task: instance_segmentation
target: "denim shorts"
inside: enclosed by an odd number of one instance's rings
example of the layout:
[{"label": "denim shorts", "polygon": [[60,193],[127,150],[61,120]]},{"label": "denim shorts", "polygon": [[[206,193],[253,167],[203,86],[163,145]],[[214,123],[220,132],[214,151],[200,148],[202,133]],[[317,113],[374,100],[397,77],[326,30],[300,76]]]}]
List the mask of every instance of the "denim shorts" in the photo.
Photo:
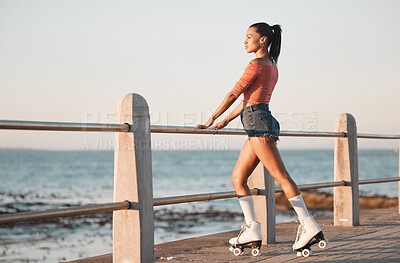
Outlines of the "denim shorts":
[{"label": "denim shorts", "polygon": [[252,137],[274,137],[276,142],[279,138],[280,130],[280,126],[278,121],[272,116],[267,104],[254,104],[256,105],[251,105],[244,108],[240,113],[241,119],[242,124],[244,129],[248,135],[249,139]]}]

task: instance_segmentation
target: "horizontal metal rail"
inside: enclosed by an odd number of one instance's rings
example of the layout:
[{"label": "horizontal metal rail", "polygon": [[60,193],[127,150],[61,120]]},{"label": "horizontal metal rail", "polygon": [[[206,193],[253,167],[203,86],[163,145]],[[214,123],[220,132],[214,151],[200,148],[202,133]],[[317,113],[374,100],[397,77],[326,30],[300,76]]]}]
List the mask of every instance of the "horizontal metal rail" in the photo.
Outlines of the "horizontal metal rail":
[{"label": "horizontal metal rail", "polygon": [[49,122],[27,121],[1,120],[0,121],[0,129],[5,129],[28,130],[36,130],[59,131],[75,131],[108,132],[128,132],[130,127],[128,124],[118,124],[84,123],[56,122]]},{"label": "horizontal metal rail", "polygon": [[346,133],[342,132],[323,132],[313,131],[315,132],[309,131],[283,131],[278,135],[283,136],[304,137],[346,137],[347,135]]},{"label": "horizontal metal rail", "polygon": [[[102,132],[127,132],[132,131],[129,124],[93,123],[83,123],[61,122],[50,122],[28,121],[6,120],[0,120],[0,129],[31,130],[63,131],[79,131]],[[220,130],[210,128],[208,129],[199,129],[195,127],[169,126],[155,125],[151,125],[151,133],[170,133],[189,134],[240,135],[246,135],[246,132],[242,129],[225,128]],[[307,131],[283,131],[279,134],[282,136],[303,137],[346,137],[346,133],[340,132],[329,132]],[[400,135],[386,134],[376,134],[358,133],[357,138],[382,139],[400,139]]]},{"label": "horizontal metal rail", "polygon": [[[191,195],[168,197],[154,199],[153,204],[155,206],[168,205],[182,203],[201,201],[207,201],[219,199],[233,198],[237,197],[236,192],[232,191],[231,192],[213,193],[205,194]],[[327,182],[311,184],[304,184],[298,186],[301,191],[316,189],[335,187],[342,186],[349,186],[348,182],[344,181],[340,181],[336,182]],[[400,177],[389,177],[391,178],[370,179],[364,180],[360,180],[358,184],[365,184],[382,183],[400,181]],[[261,190],[255,189],[251,190],[252,195],[263,195],[267,194]],[[284,191],[279,187],[275,187],[275,193],[279,193]]]},{"label": "horizontal metal rail", "polygon": [[400,135],[393,135],[375,134],[359,133],[357,134],[357,138],[361,138],[374,139],[400,139]]},{"label": "horizontal metal rail", "polygon": [[[200,129],[193,127],[168,126],[153,125],[152,124],[151,129],[151,133],[168,133],[191,134],[210,134],[217,135],[215,134],[224,135],[248,135],[243,129],[238,129],[226,128],[219,130],[210,128],[206,129]],[[305,137],[303,136],[316,137],[345,137],[346,135],[345,133],[335,132],[320,132],[314,131],[316,132],[304,131],[282,131],[279,136],[298,136]]]},{"label": "horizontal metal rail", "polygon": [[38,211],[17,213],[2,215],[0,217],[0,224],[8,224],[20,222],[30,221],[34,221],[42,219],[46,219],[64,217],[76,216],[81,215],[110,212],[118,210],[125,210],[130,208],[131,204],[127,201],[122,201],[124,202],[119,202],[103,204],[90,205],[58,209],[54,209],[42,211]]},{"label": "horizontal metal rail", "polygon": [[[156,206],[184,203],[200,201],[207,201],[219,199],[224,199],[238,197],[234,191],[229,191],[231,192],[212,193],[192,195],[177,196],[171,197],[158,198],[154,199],[153,205]],[[327,182],[311,184],[304,184],[298,186],[301,191],[342,186],[350,185],[345,181],[339,181],[337,182]],[[370,179],[364,180],[360,180],[358,184],[365,184],[382,183],[400,181],[400,177],[389,177],[391,178]],[[256,195],[260,194],[262,195],[266,194],[261,190],[255,189],[251,190],[252,195]],[[279,193],[284,191],[278,186],[275,189],[275,193]]]},{"label": "horizontal metal rail", "polygon": [[[337,182],[328,182],[311,184],[307,184],[299,185],[298,188],[302,191],[315,189],[326,188],[342,186],[346,186],[346,182],[344,181],[339,181]],[[275,188],[275,193],[279,193],[284,191],[278,186],[276,187]]]},{"label": "horizontal metal rail", "polygon": [[[122,201],[124,202],[119,202],[104,204],[100,204],[83,206],[61,209],[55,209],[43,211],[28,212],[8,214],[0,216],[0,224],[10,224],[20,222],[62,217],[66,217],[90,214],[111,212],[113,211],[131,209],[135,209],[135,204],[128,201]],[[233,198],[237,197],[235,191],[228,191],[230,192],[211,193],[179,196],[159,198],[155,198],[153,201],[153,206],[167,205],[201,201],[208,201],[212,200]],[[340,181],[338,182],[330,182],[299,185],[299,189],[303,191],[307,190],[343,186],[349,185],[344,181]],[[389,178],[385,178],[361,180],[360,179],[359,184],[366,184],[383,183],[400,181],[400,177],[391,177]],[[263,191],[256,189],[251,189],[251,195],[265,195]],[[283,192],[280,187],[275,187],[275,193]]]},{"label": "horizontal metal rail", "polygon": [[359,184],[367,184],[382,183],[393,182],[400,181],[400,177],[390,177],[388,178],[371,179],[369,179],[359,180]]},{"label": "horizontal metal rail", "polygon": [[[135,209],[135,204],[128,201],[119,202],[104,204],[99,204],[75,207],[70,208],[54,209],[42,211],[27,212],[8,214],[0,216],[0,224],[8,224],[27,221],[35,221],[35,220],[74,216],[90,214],[111,212],[113,211],[131,209]],[[191,195],[162,198],[157,198],[153,200],[153,205],[156,206],[171,204],[176,204],[188,202],[205,201],[220,199],[224,199],[238,197],[234,191],[228,192],[214,193]],[[252,189],[251,191],[252,195],[258,195],[258,189]]]},{"label": "horizontal metal rail", "polygon": [[[342,186],[350,186],[349,182],[343,181],[340,181],[336,182],[328,182],[322,183],[308,184],[300,185],[298,186],[301,191],[311,190],[316,189],[326,188]],[[400,181],[400,177],[389,177],[389,178],[369,179],[359,180],[359,185],[368,184],[383,183]],[[282,192],[284,191],[279,187],[275,187],[275,193]]]},{"label": "horizontal metal rail", "polygon": [[[78,131],[101,132],[131,132],[129,124],[118,124],[96,123],[81,123],[59,122],[49,122],[27,121],[5,120],[0,120],[0,129],[30,130],[64,131]],[[232,135],[246,135],[246,132],[242,129],[235,129],[227,128],[219,130],[210,128],[208,129],[199,129],[195,127],[167,126],[151,125],[151,133],[168,133],[191,134],[209,134]],[[282,131],[280,135],[283,136],[295,136],[326,137],[345,137],[345,133],[329,132],[314,132],[292,131]]]},{"label": "horizontal metal rail", "polygon": [[[178,196],[170,197],[158,198],[154,199],[153,204],[153,206],[157,206],[173,204],[202,201],[207,201],[221,199],[225,199],[237,197],[237,195],[235,191],[230,191],[228,192],[212,193],[202,194],[190,195]],[[250,190],[252,195],[257,195],[259,194],[259,190],[257,189],[252,189]]]},{"label": "horizontal metal rail", "polygon": [[[0,120],[0,129],[32,130],[66,131],[118,132],[127,132],[131,130],[129,124],[92,123],[53,122],[26,121],[8,120]],[[225,128],[220,130],[210,128],[208,129],[199,129],[195,127],[169,126],[155,125],[151,125],[151,133],[169,133],[192,134],[209,134],[232,135],[246,135],[246,132],[242,129]],[[279,134],[282,136],[305,137],[346,137],[346,133],[336,132],[301,131],[283,131]],[[357,138],[382,139],[400,139],[400,135],[392,134],[378,134],[358,133]]]}]

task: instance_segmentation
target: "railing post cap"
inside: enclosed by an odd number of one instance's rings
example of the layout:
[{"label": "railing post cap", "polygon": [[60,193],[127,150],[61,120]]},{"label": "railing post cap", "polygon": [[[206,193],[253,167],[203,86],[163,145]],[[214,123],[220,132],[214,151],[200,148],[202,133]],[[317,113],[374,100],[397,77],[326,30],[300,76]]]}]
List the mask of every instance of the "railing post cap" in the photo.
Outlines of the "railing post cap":
[{"label": "railing post cap", "polygon": [[355,121],[355,119],[353,115],[349,113],[341,113],[337,118],[336,120],[338,121],[341,120],[345,120],[350,121],[348,120]]},{"label": "railing post cap", "polygon": [[139,94],[135,93],[128,93],[120,99],[119,104],[121,104],[127,101],[131,101],[135,104],[133,105],[137,105],[140,107],[144,107],[148,108],[148,106],[147,102],[144,97]]},{"label": "railing post cap", "polygon": [[354,116],[349,113],[343,113],[339,115],[336,120],[335,131],[338,132],[347,132],[349,127],[356,127],[356,120],[355,120]]}]

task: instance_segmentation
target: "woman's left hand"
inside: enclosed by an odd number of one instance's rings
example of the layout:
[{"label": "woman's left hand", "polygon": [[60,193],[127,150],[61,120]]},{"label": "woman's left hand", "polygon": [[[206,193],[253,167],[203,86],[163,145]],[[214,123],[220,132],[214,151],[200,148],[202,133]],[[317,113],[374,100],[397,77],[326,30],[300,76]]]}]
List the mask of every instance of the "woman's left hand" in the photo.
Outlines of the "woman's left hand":
[{"label": "woman's left hand", "polygon": [[227,121],[226,119],[214,125],[213,128],[217,129],[221,129],[228,125],[229,121]]},{"label": "woman's left hand", "polygon": [[208,128],[214,123],[214,119],[212,118],[210,118],[204,125],[200,124],[199,123],[196,127],[200,129],[206,129]]}]

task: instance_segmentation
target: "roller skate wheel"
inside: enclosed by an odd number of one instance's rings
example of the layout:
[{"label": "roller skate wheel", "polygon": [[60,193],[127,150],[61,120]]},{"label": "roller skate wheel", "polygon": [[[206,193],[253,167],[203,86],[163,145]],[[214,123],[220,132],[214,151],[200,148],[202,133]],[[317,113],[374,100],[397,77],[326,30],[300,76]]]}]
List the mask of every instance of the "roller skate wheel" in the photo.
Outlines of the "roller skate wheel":
[{"label": "roller skate wheel", "polygon": [[306,248],[307,249],[303,249],[301,253],[302,256],[305,257],[309,257],[311,253],[311,251],[310,250]]},{"label": "roller skate wheel", "polygon": [[229,247],[229,251],[232,252],[234,251],[234,247],[230,246],[232,247]]},{"label": "roller skate wheel", "polygon": [[301,257],[302,255],[302,254],[299,250],[297,253],[297,257]]},{"label": "roller skate wheel", "polygon": [[253,256],[260,256],[261,254],[261,253],[260,249],[256,248],[253,248],[251,252]]},{"label": "roller skate wheel", "polygon": [[318,244],[319,248],[324,249],[327,247],[328,242],[325,240],[320,240]]},{"label": "roller skate wheel", "polygon": [[239,248],[234,248],[233,253],[235,256],[238,256],[243,254],[243,250]]}]

